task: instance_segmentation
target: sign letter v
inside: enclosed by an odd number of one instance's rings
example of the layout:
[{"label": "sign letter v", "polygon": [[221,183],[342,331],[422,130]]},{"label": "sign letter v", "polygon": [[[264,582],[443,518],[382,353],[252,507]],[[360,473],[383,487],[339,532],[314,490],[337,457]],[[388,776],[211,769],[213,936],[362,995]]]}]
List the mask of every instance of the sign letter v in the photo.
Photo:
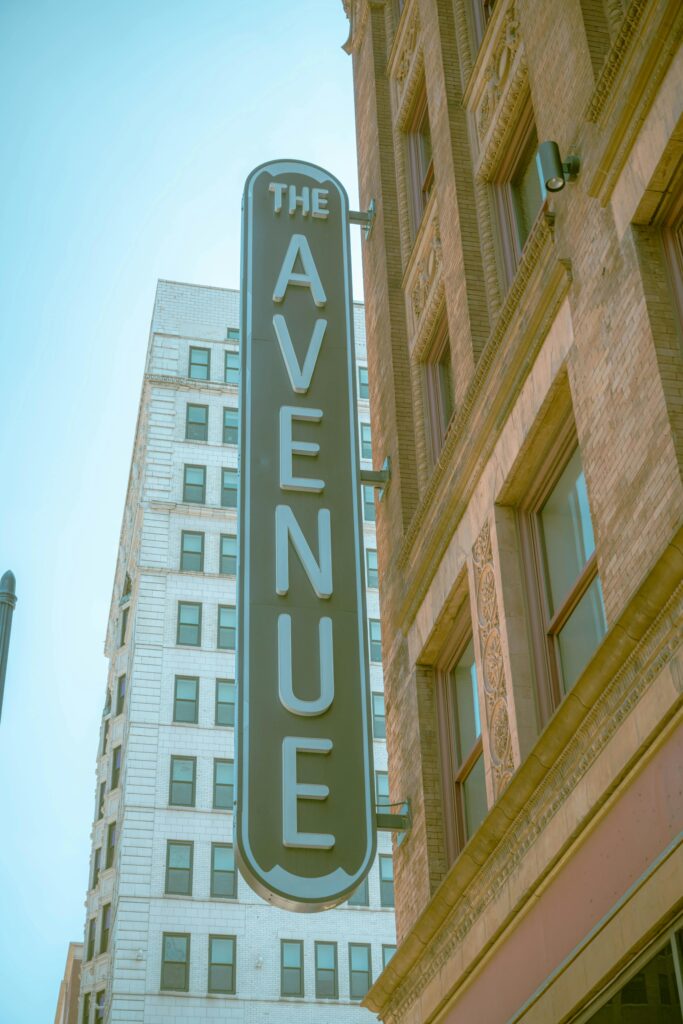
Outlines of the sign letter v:
[{"label": "sign letter v", "polygon": [[300,394],[306,394],[310,386],[327,325],[327,320],[317,318],[304,360],[303,369],[299,363],[284,316],[277,313],[273,318],[273,324],[293,390]]}]

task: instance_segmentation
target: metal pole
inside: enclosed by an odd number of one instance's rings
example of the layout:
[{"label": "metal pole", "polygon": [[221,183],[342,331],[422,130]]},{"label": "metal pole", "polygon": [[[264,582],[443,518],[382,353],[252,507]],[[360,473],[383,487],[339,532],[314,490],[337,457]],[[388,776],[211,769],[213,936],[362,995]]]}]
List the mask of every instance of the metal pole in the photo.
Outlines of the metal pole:
[{"label": "metal pole", "polygon": [[1,718],[4,692],[4,687],[13,612],[17,601],[16,592],[16,582],[14,574],[8,569],[0,580],[0,716]]}]

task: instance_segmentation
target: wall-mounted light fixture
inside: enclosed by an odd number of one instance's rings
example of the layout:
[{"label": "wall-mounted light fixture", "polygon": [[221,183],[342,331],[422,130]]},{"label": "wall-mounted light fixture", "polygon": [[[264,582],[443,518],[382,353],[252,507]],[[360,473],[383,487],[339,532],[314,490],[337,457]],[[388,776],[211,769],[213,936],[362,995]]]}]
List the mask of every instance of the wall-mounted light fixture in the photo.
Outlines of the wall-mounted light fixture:
[{"label": "wall-mounted light fixture", "polygon": [[562,161],[558,144],[552,140],[542,142],[537,151],[537,157],[543,181],[548,192],[559,192],[565,187],[566,181],[575,181],[580,169],[580,158],[575,155],[569,155],[566,161]]}]

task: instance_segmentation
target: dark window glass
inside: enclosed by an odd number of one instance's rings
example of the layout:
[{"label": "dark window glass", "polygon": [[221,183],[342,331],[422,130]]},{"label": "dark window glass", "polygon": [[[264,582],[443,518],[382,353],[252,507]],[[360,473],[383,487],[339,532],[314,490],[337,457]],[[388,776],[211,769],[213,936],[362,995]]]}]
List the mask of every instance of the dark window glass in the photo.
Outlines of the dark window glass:
[{"label": "dark window glass", "polygon": [[105,1020],[105,990],[101,990],[96,994],[95,1009],[95,1016],[94,1018],[95,1024],[99,1024]]},{"label": "dark window glass", "polygon": [[237,409],[231,408],[224,408],[223,413],[223,444],[238,445],[238,432],[239,414]]},{"label": "dark window glass", "polygon": [[239,353],[230,351],[225,351],[225,382],[234,385],[239,385]]},{"label": "dark window glass", "polygon": [[175,680],[173,721],[177,722],[194,723],[198,722],[198,689],[199,681],[197,677],[176,676]]},{"label": "dark window glass", "polygon": [[166,878],[165,889],[166,894],[181,895],[192,895],[193,843],[168,840],[167,845]]},{"label": "dark window glass", "polygon": [[222,469],[221,506],[227,508],[237,508],[238,479],[238,475],[236,470],[230,469]]},{"label": "dark window glass", "polygon": [[219,649],[230,650],[235,650],[236,644],[236,609],[232,606],[218,606],[218,628],[217,645]]},{"label": "dark window glass", "polygon": [[180,567],[181,571],[193,571],[202,572],[204,567],[204,534],[200,532],[188,531],[182,531],[181,536],[181,550]]},{"label": "dark window glass", "polygon": [[454,403],[450,341],[444,317],[435,333],[435,339],[425,364],[425,381],[426,385],[428,441],[433,462],[437,461],[444,443],[454,410]]},{"label": "dark window glass", "polygon": [[211,857],[211,886],[210,891],[212,897],[227,898],[235,898],[237,894],[237,873],[235,867],[234,850],[231,845],[213,843]]},{"label": "dark window glass", "polygon": [[94,956],[95,950],[96,918],[92,917],[88,922],[86,952],[86,962],[91,960]]},{"label": "dark window glass", "polygon": [[377,551],[374,549],[366,549],[366,580],[368,588],[374,589],[378,588],[378,566]]},{"label": "dark window glass", "polygon": [[101,753],[103,756],[106,752],[109,732],[109,720],[110,719],[106,718],[103,723],[102,734]]},{"label": "dark window glass", "polygon": [[202,608],[201,604],[193,602],[178,602],[177,641],[178,645],[201,646],[201,614]]},{"label": "dark window glass", "polygon": [[366,877],[360,885],[355,890],[348,901],[349,906],[360,906],[367,907],[369,904],[369,887],[368,878]]},{"label": "dark window glass", "polygon": [[86,993],[83,997],[82,1012],[82,1016],[81,1018],[82,1024],[90,1024],[91,997],[90,993]]},{"label": "dark window glass", "polygon": [[281,996],[304,996],[303,966],[303,942],[299,940],[281,940]]},{"label": "dark window glass", "polygon": [[215,724],[221,726],[234,726],[235,720],[235,684],[234,680],[226,679],[216,679],[216,707]]},{"label": "dark window glass", "polygon": [[382,956],[383,968],[386,968],[393,956],[396,951],[397,946],[390,944],[382,944]]},{"label": "dark window glass", "polygon": [[235,535],[228,534],[220,536],[220,564],[219,568],[220,574],[236,576],[237,562],[237,539]]},{"label": "dark window glass", "polygon": [[370,485],[363,485],[362,489],[363,503],[363,517],[366,522],[376,522],[376,513],[374,491],[374,487]]},{"label": "dark window glass", "polygon": [[636,973],[630,976],[612,996],[590,1018],[587,1024],[613,1024],[618,1021],[636,1024],[669,1024],[681,1020],[681,992],[677,980],[672,946],[677,940],[673,937]]},{"label": "dark window glass", "polygon": [[99,954],[108,952],[110,931],[111,925],[111,904],[107,904],[102,908],[101,917],[100,940]]},{"label": "dark window glass", "polygon": [[189,991],[190,934],[163,933],[162,940],[162,955],[161,990]]},{"label": "dark window glass", "polygon": [[101,848],[97,848],[94,852],[93,862],[92,883],[91,889],[97,886],[99,880],[101,861]]},{"label": "dark window glass", "polygon": [[216,759],[214,762],[214,785],[213,804],[214,808],[223,809],[232,809],[234,804],[234,763],[229,760],[220,760]]},{"label": "dark window glass", "polygon": [[105,863],[105,868],[107,869],[112,867],[114,862],[116,843],[116,823],[114,821],[108,825],[107,832],[106,858]]},{"label": "dark window glass", "polygon": [[375,739],[386,739],[386,725],[384,697],[382,693],[372,693],[372,700],[373,728],[373,735]]},{"label": "dark window glass", "polygon": [[113,790],[119,787],[122,758],[122,749],[120,745],[113,749],[112,758],[112,765],[111,788]]},{"label": "dark window glass", "polygon": [[388,812],[390,809],[388,772],[382,771],[375,771],[375,793],[376,807],[378,811]]},{"label": "dark window glass", "polygon": [[183,492],[183,501],[189,503],[199,503],[204,504],[206,499],[206,467],[195,465],[184,465]]},{"label": "dark window glass", "polygon": [[104,812],[104,806],[106,790],[106,782],[102,781],[99,788],[98,807],[98,820],[102,819]]},{"label": "dark window glass", "polygon": [[323,998],[334,999],[338,997],[337,965],[337,944],[330,942],[315,942],[315,992],[316,998]]},{"label": "dark window glass", "polygon": [[359,390],[359,398],[366,400],[369,398],[369,392],[368,371],[367,367],[361,366],[358,368]]},{"label": "dark window glass", "polygon": [[362,999],[367,993],[371,984],[371,969],[370,946],[366,944],[349,944],[350,999]]},{"label": "dark window glass", "polygon": [[234,340],[238,341],[240,336],[239,328],[235,327],[229,327],[226,334],[227,340]]},{"label": "dark window glass", "polygon": [[129,614],[129,608],[124,608],[121,615],[120,624],[120,639],[119,641],[121,647],[126,643],[127,635],[127,629]]},{"label": "dark window glass", "polygon": [[208,380],[210,376],[210,349],[204,348],[190,347],[189,364],[189,377],[193,379],[202,380]]},{"label": "dark window glass", "polygon": [[208,406],[188,403],[186,409],[186,432],[185,436],[187,440],[208,441]]},{"label": "dark window glass", "polygon": [[372,662],[381,663],[382,659],[381,625],[378,619],[369,619],[370,650],[370,659]]},{"label": "dark window glass", "polygon": [[115,712],[116,716],[120,715],[123,712],[125,700],[126,684],[126,675],[124,674],[118,677],[116,696],[116,708]]},{"label": "dark window glass", "polygon": [[411,208],[413,237],[417,234],[424,212],[432,191],[434,177],[433,172],[431,132],[428,112],[426,92],[423,83],[407,135],[408,151],[407,166]]},{"label": "dark window glass", "polygon": [[169,804],[177,806],[195,806],[196,769],[196,759],[192,757],[171,756]]},{"label": "dark window glass", "polygon": [[372,452],[371,429],[370,424],[366,423],[361,423],[360,427],[361,447],[361,458],[371,460],[372,458]]},{"label": "dark window glass", "polygon": [[222,936],[210,935],[209,940],[209,961],[208,992],[234,993],[236,989],[235,980],[235,949],[236,941],[234,936]]},{"label": "dark window glass", "polygon": [[379,855],[379,862],[380,886],[380,902],[382,907],[394,907],[393,861],[391,855]]}]

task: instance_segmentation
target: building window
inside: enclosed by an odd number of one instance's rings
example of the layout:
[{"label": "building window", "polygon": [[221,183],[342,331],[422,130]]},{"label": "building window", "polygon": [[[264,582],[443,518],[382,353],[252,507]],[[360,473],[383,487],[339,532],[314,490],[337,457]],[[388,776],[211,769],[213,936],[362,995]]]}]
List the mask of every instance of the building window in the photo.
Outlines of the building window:
[{"label": "building window", "polygon": [[114,790],[118,788],[120,780],[122,757],[122,749],[120,745],[113,749],[112,760],[111,790]]},{"label": "building window", "polygon": [[228,679],[216,679],[216,695],[215,724],[218,726],[228,726],[233,727],[235,723],[235,684],[234,680]]},{"label": "building window", "polygon": [[319,999],[338,999],[337,943],[333,942],[315,942],[315,996]]},{"label": "building window", "polygon": [[454,859],[486,815],[488,807],[486,794],[485,775],[482,747],[477,672],[472,638],[470,637],[451,668],[444,674],[439,691],[439,716],[441,731],[444,790],[447,818],[447,841],[450,857]]},{"label": "building window", "polygon": [[368,460],[372,460],[372,451],[371,428],[370,424],[364,422],[360,424],[361,446],[361,457]]},{"label": "building window", "polygon": [[210,895],[215,898],[237,898],[237,873],[235,868],[234,851],[232,845],[213,843],[211,849],[211,872]]},{"label": "building window", "polygon": [[367,876],[362,882],[354,891],[348,901],[348,906],[358,906],[367,907],[369,904],[369,885]]},{"label": "building window", "polygon": [[397,949],[396,945],[390,944],[382,944],[382,957],[383,969],[386,969]]},{"label": "building window", "polygon": [[181,531],[181,544],[180,571],[189,571],[202,572],[204,567],[204,534],[201,532],[189,531]]},{"label": "building window", "polygon": [[186,440],[203,441],[208,441],[208,405],[188,404],[186,407],[186,431],[185,436]]},{"label": "building window", "polygon": [[111,904],[106,904],[102,909],[101,916],[100,940],[99,955],[108,952],[111,923]]},{"label": "building window", "polygon": [[417,235],[433,186],[434,179],[431,134],[427,102],[426,90],[424,82],[421,87],[414,111],[407,133],[407,172],[413,236]]},{"label": "building window", "polygon": [[393,860],[391,855],[379,855],[380,896],[380,903],[382,907],[389,908],[394,908],[394,890],[393,867]]},{"label": "building window", "polygon": [[377,550],[373,549],[366,549],[366,583],[368,588],[373,589],[378,589],[378,565]]},{"label": "building window", "polygon": [[217,809],[232,810],[234,805],[234,763],[230,760],[224,760],[214,759],[213,807]]},{"label": "building window", "polygon": [[234,606],[218,606],[218,624],[217,647],[224,650],[235,650],[236,646],[236,610]]},{"label": "building window", "polygon": [[123,609],[120,620],[120,629],[119,646],[124,646],[127,638],[127,628],[130,609],[127,607]]},{"label": "building window", "polygon": [[383,693],[373,692],[372,697],[373,738],[378,739],[386,739],[386,725],[384,697]]},{"label": "building window", "polygon": [[435,340],[425,363],[425,374],[427,409],[427,417],[429,432],[428,440],[433,461],[438,460],[454,410],[451,356],[450,344],[444,317],[435,335]]},{"label": "building window", "polygon": [[88,922],[86,950],[86,962],[87,962],[93,959],[95,952],[96,919],[97,918],[92,917]]},{"label": "building window", "polygon": [[91,889],[96,888],[99,880],[101,860],[101,848],[96,848],[94,852],[93,862],[92,881]]},{"label": "building window", "polygon": [[666,259],[666,264],[668,272],[676,315],[676,322],[681,348],[683,348],[683,188],[678,195],[662,229],[662,238]]},{"label": "building window", "polygon": [[303,964],[303,942],[299,940],[281,940],[281,996],[304,996]]},{"label": "building window", "polygon": [[90,1024],[91,997],[90,993],[86,993],[83,998],[82,1011],[82,1015],[81,1019],[83,1024]]},{"label": "building window", "polygon": [[227,508],[237,508],[238,482],[238,474],[236,470],[228,469],[222,469],[221,494],[221,506]]},{"label": "building window", "polygon": [[492,15],[496,0],[471,0],[471,8],[475,43],[477,50],[480,47],[489,21]]},{"label": "building window", "polygon": [[388,813],[390,809],[389,788],[388,772],[384,771],[375,771],[375,798],[376,810],[384,813]]},{"label": "building window", "polygon": [[210,349],[190,346],[189,359],[189,378],[199,380],[209,380],[210,376]]},{"label": "building window", "polygon": [[499,248],[502,273],[506,288],[512,283],[524,246],[545,199],[545,188],[537,162],[538,141],[531,104],[529,102],[520,121],[506,158],[494,182],[494,191],[499,232]]},{"label": "building window", "polygon": [[94,1017],[95,1024],[103,1024],[105,1017],[105,990],[101,990],[96,994],[95,1007],[95,1019]]},{"label": "building window", "polygon": [[220,574],[235,576],[237,567],[237,539],[235,535],[220,535],[220,563],[219,568]]},{"label": "building window", "polygon": [[104,755],[106,752],[109,733],[109,728],[110,722],[109,718],[106,718],[103,723],[102,732],[101,755]]},{"label": "building window", "polygon": [[206,467],[195,465],[184,465],[183,492],[183,501],[187,503],[195,503],[204,504],[206,499]]},{"label": "building window", "polygon": [[201,632],[202,604],[195,602],[178,602],[177,627],[177,645],[201,646]]},{"label": "building window", "polygon": [[189,991],[190,935],[186,933],[163,933],[162,940],[162,963],[160,988],[164,990],[177,991]]},{"label": "building window", "polygon": [[376,519],[375,496],[373,485],[363,485],[362,489],[363,507],[363,519],[367,522],[375,523]]},{"label": "building window", "polygon": [[665,946],[645,960],[637,962],[637,971],[633,973],[633,966],[626,971],[626,981],[623,975],[611,989],[611,995],[590,1018],[581,1017],[587,1024],[603,1024],[614,1021],[625,1022],[629,1021],[666,1022],[680,1020],[683,1001],[683,982],[680,974],[676,969],[676,960],[680,960],[681,937],[683,933],[670,934]]},{"label": "building window", "polygon": [[236,990],[235,977],[235,949],[236,941],[235,936],[209,935],[209,958],[208,991],[212,992],[233,994]]},{"label": "building window", "polygon": [[99,788],[98,805],[98,821],[102,818],[104,814],[104,807],[106,791],[106,781],[102,781]]},{"label": "building window", "polygon": [[231,408],[224,408],[223,413],[223,444],[238,445],[238,432],[239,414],[237,409]]},{"label": "building window", "polygon": [[173,721],[183,723],[198,723],[198,693],[199,679],[194,677],[175,676]]},{"label": "building window", "polygon": [[189,842],[168,840],[167,846],[165,894],[192,896],[193,843]]},{"label": "building window", "polygon": [[235,327],[228,327],[226,335],[227,340],[239,341],[240,333],[239,328]]},{"label": "building window", "polygon": [[367,993],[371,985],[371,948],[369,944],[349,944],[349,963],[350,999],[361,1000]]},{"label": "building window", "polygon": [[118,716],[123,712],[125,700],[126,684],[126,675],[124,674],[118,677],[116,693],[116,704],[115,715]]},{"label": "building window", "polygon": [[370,661],[377,663],[381,663],[382,659],[381,625],[378,619],[369,619],[370,653]]},{"label": "building window", "polygon": [[[594,536],[585,478],[579,449],[571,434],[568,443],[558,449],[559,458],[554,462],[563,466],[560,474],[548,473],[549,486],[540,488],[536,501],[521,518],[522,534],[532,601],[532,615],[540,616],[545,642],[542,650],[537,646],[538,674],[547,676],[549,683],[548,692],[540,694],[546,719],[575,683],[605,635],[607,628],[600,579],[598,575]],[[566,461],[567,446],[572,452]]]},{"label": "building window", "polygon": [[172,756],[171,760],[170,777],[169,804],[173,806],[180,806],[195,807],[196,775],[196,757]]},{"label": "building window", "polygon": [[105,869],[109,869],[113,866],[114,862],[116,846],[116,823],[114,821],[108,825],[107,832],[106,854],[105,863]]},{"label": "building window", "polygon": [[239,385],[239,353],[231,351],[225,351],[225,382],[232,385]]},{"label": "building window", "polygon": [[369,387],[368,368],[365,366],[359,366],[358,371],[358,376],[359,388],[358,395],[359,399],[365,400],[369,400]]}]

